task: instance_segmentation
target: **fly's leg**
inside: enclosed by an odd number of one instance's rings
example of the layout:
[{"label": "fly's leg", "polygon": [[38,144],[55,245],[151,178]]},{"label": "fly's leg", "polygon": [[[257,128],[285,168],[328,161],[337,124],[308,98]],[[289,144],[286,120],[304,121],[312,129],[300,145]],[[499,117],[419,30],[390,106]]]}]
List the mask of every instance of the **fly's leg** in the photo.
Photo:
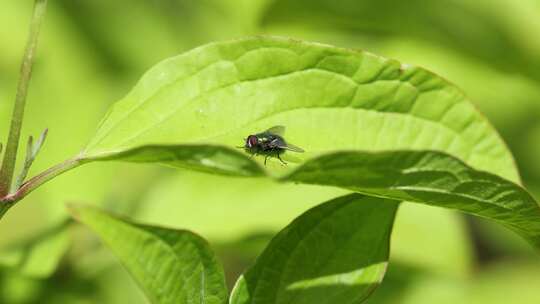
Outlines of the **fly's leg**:
[{"label": "fly's leg", "polygon": [[266,155],[264,160],[264,164],[266,167],[268,157],[270,156],[268,155]]},{"label": "fly's leg", "polygon": [[277,152],[277,157],[283,165],[287,165],[287,163],[282,160],[280,156],[280,154],[281,153]]}]

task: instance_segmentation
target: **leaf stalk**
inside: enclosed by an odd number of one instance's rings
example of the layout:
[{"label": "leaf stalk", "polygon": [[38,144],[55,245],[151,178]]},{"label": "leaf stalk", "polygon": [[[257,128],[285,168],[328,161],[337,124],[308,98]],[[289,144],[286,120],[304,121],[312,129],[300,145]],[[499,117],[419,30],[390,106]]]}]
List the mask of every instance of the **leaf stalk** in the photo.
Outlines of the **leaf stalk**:
[{"label": "leaf stalk", "polygon": [[78,158],[69,159],[48,169],[37,175],[31,178],[20,186],[16,191],[3,197],[0,197],[0,220],[10,207],[11,208],[17,201],[19,201],[37,188],[55,177],[61,174],[74,168],[79,166],[84,163],[84,159]]}]

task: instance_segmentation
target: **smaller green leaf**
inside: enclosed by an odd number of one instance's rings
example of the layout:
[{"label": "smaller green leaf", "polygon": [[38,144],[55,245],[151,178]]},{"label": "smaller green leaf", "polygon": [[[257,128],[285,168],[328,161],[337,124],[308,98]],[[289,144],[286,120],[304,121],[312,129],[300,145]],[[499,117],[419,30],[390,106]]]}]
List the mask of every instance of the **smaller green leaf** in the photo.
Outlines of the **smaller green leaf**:
[{"label": "smaller green leaf", "polygon": [[191,232],[183,230],[175,230],[138,224],[112,216],[106,213],[90,207],[71,207],[73,216],[96,232],[104,242],[108,245],[139,284],[152,303],[190,303],[221,304],[227,301],[227,292],[222,268],[205,240]]},{"label": "smaller green leaf", "polygon": [[390,235],[398,202],[389,200],[353,194],[335,199],[311,209],[296,219],[274,238],[253,266],[238,280],[232,294],[230,304],[263,304],[272,303],[276,304],[289,303],[299,304],[328,303],[353,304],[363,302],[381,282],[386,271],[389,252]]},{"label": "smaller green leaf", "polygon": [[540,248],[540,209],[538,204],[528,192],[517,184],[487,172],[475,170],[460,160],[444,153],[433,151],[388,151],[375,153],[356,151],[344,151],[325,155],[309,160],[281,180],[292,182],[330,186],[336,186],[365,194],[397,200],[421,203],[458,210],[496,221],[522,236],[536,248]]},{"label": "smaller green leaf", "polygon": [[48,133],[48,129],[46,128],[40,135],[40,136],[36,142],[32,147],[32,151],[31,149],[32,155],[32,159],[35,159],[37,155],[41,149],[44,143]]},{"label": "smaller green leaf", "polygon": [[27,176],[28,172],[36,158],[45,141],[49,129],[45,129],[41,134],[35,144],[34,144],[32,135],[28,138],[26,156],[23,168],[18,177],[15,185],[13,190],[17,190],[23,183]]}]

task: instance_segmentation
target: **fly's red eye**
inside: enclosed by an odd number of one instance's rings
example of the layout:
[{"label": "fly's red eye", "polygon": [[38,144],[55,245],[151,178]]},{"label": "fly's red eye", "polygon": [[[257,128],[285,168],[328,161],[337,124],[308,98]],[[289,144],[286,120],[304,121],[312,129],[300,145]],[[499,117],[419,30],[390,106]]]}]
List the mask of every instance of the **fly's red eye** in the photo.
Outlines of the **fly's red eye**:
[{"label": "fly's red eye", "polygon": [[250,135],[247,140],[248,141],[248,145],[249,147],[253,147],[253,146],[257,145],[258,141],[257,137],[253,135]]}]

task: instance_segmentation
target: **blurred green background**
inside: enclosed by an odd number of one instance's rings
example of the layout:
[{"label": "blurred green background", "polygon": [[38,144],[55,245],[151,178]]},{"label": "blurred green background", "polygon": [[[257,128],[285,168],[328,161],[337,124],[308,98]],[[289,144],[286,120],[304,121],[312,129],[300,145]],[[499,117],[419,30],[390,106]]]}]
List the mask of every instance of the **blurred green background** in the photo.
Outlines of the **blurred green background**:
[{"label": "blurred green background", "polygon": [[[462,88],[497,128],[514,154],[525,186],[540,199],[540,3],[536,0],[394,0],[50,0],[41,38],[30,91],[23,135],[36,134],[49,127],[49,138],[31,173],[36,173],[75,154],[82,149],[110,105],[130,90],[142,73],[161,60],[207,42],[258,34],[280,35],[366,50],[430,69]],[[278,185],[269,181],[233,179],[142,165],[104,163],[90,165],[64,175],[41,188],[10,211],[0,224],[0,303],[147,303],[133,281],[112,256],[89,231],[71,222],[64,208],[66,202],[94,204],[148,223],[191,229],[209,239],[225,264],[229,286],[252,260],[275,232],[308,208],[345,192],[339,189],[293,185]],[[368,303],[540,303],[540,256],[513,234],[491,223],[447,210],[405,203],[400,209],[392,240],[391,264],[387,278]],[[0,2],[0,138],[6,138],[10,113],[33,0]]]}]

